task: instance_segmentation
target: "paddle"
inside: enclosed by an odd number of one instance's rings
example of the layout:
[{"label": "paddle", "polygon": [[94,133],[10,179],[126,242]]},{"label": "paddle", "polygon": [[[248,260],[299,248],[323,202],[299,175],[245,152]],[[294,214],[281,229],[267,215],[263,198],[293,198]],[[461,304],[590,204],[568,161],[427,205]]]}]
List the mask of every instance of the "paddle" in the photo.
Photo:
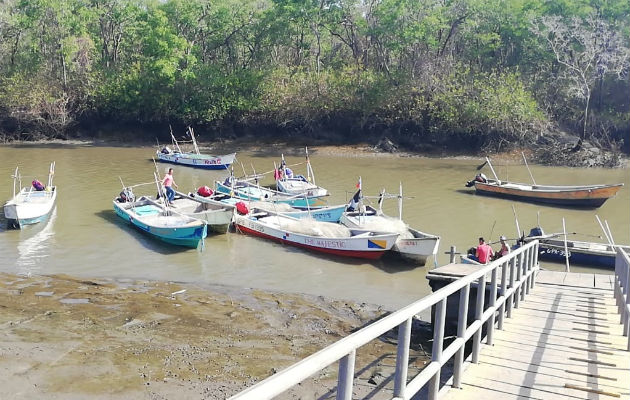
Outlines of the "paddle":
[{"label": "paddle", "polygon": [[478,171],[482,169],[488,162],[487,160],[485,161],[481,164],[476,167],[477,172]]}]

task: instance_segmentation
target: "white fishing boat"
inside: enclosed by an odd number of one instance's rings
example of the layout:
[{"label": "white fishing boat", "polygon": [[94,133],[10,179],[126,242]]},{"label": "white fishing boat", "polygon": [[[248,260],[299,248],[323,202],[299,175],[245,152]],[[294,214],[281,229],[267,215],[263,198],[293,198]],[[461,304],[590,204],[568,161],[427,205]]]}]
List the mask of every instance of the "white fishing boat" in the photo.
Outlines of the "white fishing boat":
[{"label": "white fishing boat", "polygon": [[208,225],[208,229],[216,233],[226,233],[230,226],[235,207],[236,206],[215,200],[211,197],[205,197],[193,194],[186,194],[176,191],[176,195],[172,203],[172,207],[179,213],[187,216],[205,221]]},{"label": "white fishing boat", "polygon": [[37,223],[46,220],[52,211],[56,201],[57,193],[57,188],[53,184],[53,179],[55,167],[55,162],[51,162],[50,167],[47,185],[45,186],[35,179],[33,185],[28,187],[22,187],[21,176],[17,167],[13,176],[13,197],[4,206],[4,214],[9,227],[20,229],[22,226]]},{"label": "white fishing boat", "polygon": [[353,198],[353,202],[358,205],[352,210],[347,211],[341,216],[340,223],[348,227],[353,228],[372,230],[383,232],[397,233],[399,235],[391,251],[406,259],[425,265],[428,258],[436,255],[439,247],[440,237],[411,228],[402,220],[402,184],[399,195],[389,195],[383,192],[379,197],[379,206],[382,206],[382,201],[387,197],[399,199],[399,218],[395,218],[385,215],[381,208],[377,209],[362,204],[361,187]]},{"label": "white fishing boat", "polygon": [[298,219],[254,208],[244,215],[236,212],[233,220],[236,230],[244,234],[255,236],[314,251],[338,256],[371,259],[378,259],[394,245],[398,234],[384,234],[365,230],[351,229],[338,224],[323,222],[312,220]]},{"label": "white fishing boat", "polygon": [[161,161],[181,165],[206,169],[226,169],[235,161],[236,153],[232,153],[218,156],[213,155],[201,154],[198,147],[193,130],[189,127],[188,133],[191,138],[190,142],[194,150],[187,152],[181,150],[180,143],[184,141],[177,141],[171,131],[172,144],[173,148],[167,146],[163,146],[158,149],[156,153],[157,158]]},{"label": "white fishing boat", "polygon": [[326,189],[316,185],[314,172],[311,165],[308,153],[308,148],[306,148],[306,165],[307,173],[306,177],[302,175],[295,175],[289,166],[287,166],[283,154],[279,168],[275,169],[274,173],[274,177],[276,181],[276,189],[280,192],[287,193],[293,195],[299,195],[311,197],[323,197],[328,195],[328,191]]}]

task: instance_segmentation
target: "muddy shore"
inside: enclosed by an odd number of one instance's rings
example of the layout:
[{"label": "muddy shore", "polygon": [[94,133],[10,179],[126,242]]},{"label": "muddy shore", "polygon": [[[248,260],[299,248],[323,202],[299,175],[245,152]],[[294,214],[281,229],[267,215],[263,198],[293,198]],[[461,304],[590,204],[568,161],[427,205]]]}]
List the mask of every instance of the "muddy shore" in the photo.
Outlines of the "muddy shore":
[{"label": "muddy shore", "polygon": [[[334,342],[387,313],[378,306],[332,300],[321,297],[267,292],[244,288],[143,281],[84,280],[66,276],[19,276],[0,273],[0,371],[0,399],[224,399]],[[357,357],[357,371],[362,367],[366,391],[380,383],[385,370],[395,363],[395,332],[391,332],[359,349]],[[284,395],[287,399],[333,397],[337,371],[334,365]],[[417,367],[421,368],[427,356],[421,344],[411,351]],[[375,364],[373,360],[386,360],[384,365]]]}]

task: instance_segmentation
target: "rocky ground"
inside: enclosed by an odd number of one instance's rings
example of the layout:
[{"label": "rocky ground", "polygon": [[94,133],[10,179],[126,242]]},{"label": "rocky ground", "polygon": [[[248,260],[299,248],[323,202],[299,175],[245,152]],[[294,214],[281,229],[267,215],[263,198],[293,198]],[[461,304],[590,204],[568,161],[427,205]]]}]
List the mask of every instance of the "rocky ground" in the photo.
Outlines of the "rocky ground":
[{"label": "rocky ground", "polygon": [[[87,280],[63,276],[42,276],[28,277],[0,274],[0,399],[224,399],[242,390],[334,342],[387,313],[377,306],[330,300],[324,298],[218,286],[206,287],[168,282]],[[368,395],[378,387],[391,385],[391,372],[395,363],[396,333],[390,332],[357,351],[358,390]],[[334,398],[337,366],[333,365],[280,397],[291,399]],[[411,356],[413,369],[421,369],[427,359],[427,327],[414,328],[415,337]]]}]

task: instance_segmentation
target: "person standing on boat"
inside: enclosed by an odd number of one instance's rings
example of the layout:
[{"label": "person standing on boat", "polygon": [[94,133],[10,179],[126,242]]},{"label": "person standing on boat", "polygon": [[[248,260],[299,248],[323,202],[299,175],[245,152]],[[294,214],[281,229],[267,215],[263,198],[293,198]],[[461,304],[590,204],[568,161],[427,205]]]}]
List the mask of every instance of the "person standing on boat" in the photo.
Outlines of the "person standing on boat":
[{"label": "person standing on boat", "polygon": [[172,186],[178,187],[176,183],[174,182],[173,173],[173,168],[169,168],[168,172],[167,173],[164,177],[162,183],[165,189],[166,193],[167,200],[169,204],[172,204],[173,200],[175,196],[175,192],[172,188]]},{"label": "person standing on boat", "polygon": [[479,240],[479,244],[476,249],[476,254],[470,258],[480,263],[484,264],[488,263],[491,259],[493,255],[493,251],[491,247],[487,244],[485,242],[484,238],[480,236]]}]

